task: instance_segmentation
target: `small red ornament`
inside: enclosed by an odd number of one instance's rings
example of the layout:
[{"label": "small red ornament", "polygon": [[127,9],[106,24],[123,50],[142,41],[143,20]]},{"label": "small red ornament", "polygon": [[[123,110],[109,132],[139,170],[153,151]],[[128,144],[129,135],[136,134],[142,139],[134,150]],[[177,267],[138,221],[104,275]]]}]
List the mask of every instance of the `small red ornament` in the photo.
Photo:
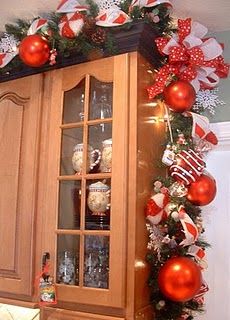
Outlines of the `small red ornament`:
[{"label": "small red ornament", "polygon": [[50,54],[50,50],[48,42],[45,38],[39,35],[35,34],[34,35],[30,35],[24,38],[21,42],[19,46],[19,55],[21,59],[26,65],[34,67],[39,67],[45,64],[49,59]]},{"label": "small red ornament", "polygon": [[215,197],[216,193],[216,184],[215,180],[211,175],[203,174],[194,182],[189,185],[188,189],[187,198],[191,203],[195,205],[202,206],[209,204]]},{"label": "small red ornament", "polygon": [[180,80],[173,82],[166,87],[165,88],[163,92],[164,98],[166,103],[172,111],[179,113],[190,110],[193,105],[195,102],[196,98],[196,94],[195,90],[191,84],[187,81],[183,80]]},{"label": "small red ornament", "polygon": [[199,291],[202,284],[202,277],[200,268],[192,259],[185,257],[173,257],[166,261],[166,262],[160,270],[158,277],[158,282],[160,290],[166,297],[173,301],[184,302],[194,298]]},{"label": "small red ornament", "polygon": [[205,163],[199,154],[195,152],[191,149],[187,150],[189,151],[183,150],[177,154],[173,165],[170,166],[169,171],[170,175],[178,182],[181,182],[185,184],[185,185],[189,185],[191,182],[195,182],[199,177],[202,173],[205,167]]}]

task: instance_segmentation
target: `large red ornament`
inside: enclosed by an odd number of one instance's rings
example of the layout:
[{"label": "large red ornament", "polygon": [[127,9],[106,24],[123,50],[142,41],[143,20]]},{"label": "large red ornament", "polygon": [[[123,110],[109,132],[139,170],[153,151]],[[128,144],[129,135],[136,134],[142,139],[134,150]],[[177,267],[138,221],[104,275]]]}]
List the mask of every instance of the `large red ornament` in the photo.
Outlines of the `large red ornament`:
[{"label": "large red ornament", "polygon": [[179,80],[174,82],[173,82],[165,88],[163,92],[164,98],[166,103],[172,111],[179,113],[190,110],[193,105],[195,102],[196,98],[196,94],[195,90],[191,84],[187,81],[183,80]]},{"label": "large red ornament", "polygon": [[35,34],[34,35],[30,35],[24,38],[21,42],[19,46],[19,55],[21,59],[26,65],[34,67],[39,67],[43,65],[48,61],[50,54],[50,50],[48,42],[45,38],[39,35]]},{"label": "large red ornament", "polygon": [[193,183],[192,182],[188,188],[187,199],[195,205],[202,206],[209,204],[215,197],[216,193],[216,184],[215,180],[211,175],[203,174],[194,182]]},{"label": "large red ornament", "polygon": [[202,284],[202,277],[200,268],[192,259],[185,257],[173,257],[166,261],[166,262],[160,270],[158,277],[158,284],[161,292],[168,298],[173,301],[184,302],[194,298],[199,291]]},{"label": "large red ornament", "polygon": [[196,181],[202,173],[205,167],[205,163],[200,155],[191,149],[187,150],[189,151],[183,150],[177,154],[175,158],[174,164],[170,166],[169,171],[170,175],[178,182],[182,182],[186,185],[188,185],[192,182]]}]

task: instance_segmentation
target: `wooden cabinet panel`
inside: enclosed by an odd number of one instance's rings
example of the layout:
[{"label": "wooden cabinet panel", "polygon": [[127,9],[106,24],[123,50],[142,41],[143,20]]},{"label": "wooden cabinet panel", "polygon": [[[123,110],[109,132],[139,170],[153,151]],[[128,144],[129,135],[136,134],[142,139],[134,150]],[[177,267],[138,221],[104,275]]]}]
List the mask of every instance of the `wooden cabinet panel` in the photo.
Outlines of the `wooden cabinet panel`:
[{"label": "wooden cabinet panel", "polygon": [[71,311],[60,309],[48,308],[46,308],[42,310],[42,312],[41,316],[43,320],[125,320],[125,318],[115,317],[111,316],[101,315],[86,313],[81,312]]},{"label": "wooden cabinet panel", "polygon": [[[68,312],[63,309],[46,309],[41,316],[42,320],[114,319],[122,319],[123,314],[126,320],[141,319],[153,319],[153,311],[149,303],[149,294],[147,285],[149,269],[145,259],[148,236],[145,223],[144,209],[152,188],[152,178],[156,172],[154,165],[154,158],[158,157],[161,152],[162,139],[164,135],[164,123],[153,126],[153,118],[162,114],[160,107],[152,108],[149,103],[146,87],[152,83],[152,78],[147,61],[138,52],[134,52],[54,71],[50,77],[52,85],[48,87],[51,94],[47,105],[48,123],[45,139],[48,147],[42,157],[43,177],[44,181],[40,201],[43,205],[43,220],[41,253],[46,251],[50,252],[52,273],[57,283],[58,308],[64,308],[69,304],[67,308],[85,312]],[[100,171],[91,173],[87,171],[87,166],[84,162],[88,156],[86,152],[82,154],[83,163],[82,172],[73,173],[71,166],[71,154],[74,144],[82,145],[91,145],[100,149],[101,142],[99,132],[95,130],[92,141],[90,129],[97,126],[106,129],[106,125],[111,125],[112,149],[112,168],[111,172]],[[109,285],[105,288],[96,285],[87,287],[85,283],[85,245],[87,237],[94,236],[101,237],[105,236],[109,238]],[[84,222],[87,214],[87,186],[96,180],[107,181],[109,178],[111,190],[110,229],[102,230],[87,229]],[[112,83],[112,115],[109,119],[91,118],[92,98],[91,92],[92,76],[99,81]],[[79,249],[77,282],[65,283],[61,281],[57,270],[59,265],[58,256],[61,236],[68,243],[74,243],[71,248],[75,252]],[[74,115],[80,113],[72,94],[83,89],[79,83],[84,83],[84,96],[83,119]],[[79,209],[74,208],[75,204],[72,189],[77,195]],[[65,106],[68,100],[71,117],[66,113]],[[77,213],[77,221],[74,227],[73,217]],[[60,220],[60,210],[64,214]],[[81,307],[87,305],[87,310]],[[100,313],[108,315],[103,317]]]},{"label": "wooden cabinet panel", "polygon": [[[159,147],[162,143],[164,124],[153,125],[153,119],[162,113],[159,107],[154,108],[149,105],[146,87],[152,83],[152,78],[147,61],[137,51],[53,71],[23,79],[0,85],[0,240],[2,244],[0,251],[0,295],[6,298],[34,300],[33,291],[35,276],[40,270],[43,252],[50,252],[50,273],[56,283],[58,304],[56,308],[42,307],[41,320],[114,320],[153,319],[153,309],[149,304],[149,294],[147,284],[149,270],[145,259],[148,236],[145,225],[144,209],[152,188],[152,177],[158,173],[153,163],[162,151]],[[95,213],[107,215],[104,211],[90,212],[88,202],[90,188],[95,182],[108,187],[110,192],[109,221],[106,227],[95,228],[94,219],[90,229],[89,218]],[[103,141],[112,141],[112,160],[108,171],[103,171],[103,166],[96,171],[88,170],[88,145],[103,152]],[[94,111],[102,101],[103,89],[97,87],[98,83],[105,87],[109,84],[112,88],[109,93],[111,103],[109,116],[95,115]],[[79,149],[77,155],[82,161],[81,170],[74,169],[72,161],[76,145]],[[97,103],[93,103],[94,91],[97,96]],[[65,257],[70,257],[67,263],[63,258],[63,252]],[[103,273],[107,275],[105,280],[100,278]],[[100,269],[103,260],[106,268]],[[92,265],[93,256],[97,262]],[[36,238],[36,255],[34,255],[35,243]],[[72,269],[71,274],[65,270]],[[80,152],[80,146],[84,146]]]},{"label": "wooden cabinet panel", "polygon": [[[43,160],[47,163],[46,176],[48,183],[43,186],[43,197],[49,196],[49,201],[44,201],[43,214],[44,219],[43,230],[45,236],[42,240],[42,252],[50,251],[52,270],[57,283],[57,296],[60,301],[75,302],[82,304],[87,304],[121,308],[125,306],[125,253],[126,207],[125,196],[127,184],[126,174],[127,152],[127,138],[128,86],[128,55],[125,57],[121,56],[105,59],[99,63],[91,62],[62,70],[53,71],[53,87],[51,91],[49,129],[47,138],[50,143]],[[100,173],[63,174],[60,163],[63,154],[62,150],[65,140],[69,138],[65,147],[69,154],[73,151],[73,145],[82,141],[73,141],[78,138],[76,133],[80,128],[83,133],[83,143],[89,145],[88,138],[91,133],[90,129],[99,128],[103,121],[103,125],[112,127],[113,146],[112,173],[98,172]],[[105,179],[111,183],[112,194],[111,199],[110,230],[90,230],[84,225],[87,188],[93,182]],[[84,276],[86,249],[87,237],[109,237],[109,278],[107,288],[87,286]],[[89,108],[86,104],[90,104],[90,82],[93,77],[99,81],[114,82],[113,93],[114,100],[113,107],[113,118],[98,120],[90,119]],[[56,271],[58,268],[58,246],[60,237],[66,237],[66,243],[77,241],[80,245],[79,256],[79,279],[71,285],[61,284]],[[84,121],[63,123],[63,108],[65,92],[71,90],[77,86],[82,79],[85,76],[85,110]],[[63,211],[64,218],[68,219],[68,212],[73,205],[69,206],[65,204],[67,198],[73,202],[68,194],[69,190],[74,187],[74,183],[79,184],[81,189],[81,198],[80,223],[77,227],[66,229],[58,224],[59,210]],[[121,80],[118,66],[122,68],[123,76]],[[65,167],[71,164],[71,159],[69,155],[68,164],[65,159]],[[94,135],[94,142],[101,145],[102,141],[97,141]],[[74,253],[78,250],[74,247]],[[116,59],[116,65],[113,64]]]},{"label": "wooden cabinet panel", "polygon": [[3,296],[9,294],[15,294],[21,296],[32,296],[34,277],[33,269],[34,247],[34,231],[37,183],[37,162],[39,141],[41,102],[41,90],[42,76],[40,75],[6,83],[0,85],[0,147],[1,151],[0,158],[0,241],[1,245],[0,254],[0,290]]},{"label": "wooden cabinet panel", "polygon": [[22,128],[23,106],[19,105],[15,105],[11,100],[5,100],[1,102],[0,113],[0,131],[1,140],[0,171],[0,225],[2,226],[0,236],[0,243],[4,244],[1,249],[2,253],[0,260],[1,269],[6,270],[9,272],[14,273],[14,262],[16,246],[16,238],[17,214],[16,216],[17,207],[19,176],[20,152],[22,133]]}]

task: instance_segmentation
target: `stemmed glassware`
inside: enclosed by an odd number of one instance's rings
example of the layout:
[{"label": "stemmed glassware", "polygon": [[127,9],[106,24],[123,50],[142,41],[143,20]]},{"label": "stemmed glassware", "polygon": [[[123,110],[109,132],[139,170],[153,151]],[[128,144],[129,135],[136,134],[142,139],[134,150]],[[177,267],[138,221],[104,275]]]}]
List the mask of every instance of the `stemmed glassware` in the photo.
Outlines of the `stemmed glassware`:
[{"label": "stemmed glassware", "polygon": [[[106,83],[96,82],[95,85],[95,90],[93,90],[91,103],[92,113],[92,119],[102,119],[111,118],[112,116],[112,88],[110,83]],[[102,122],[101,127],[103,133],[105,129],[105,126]]]}]

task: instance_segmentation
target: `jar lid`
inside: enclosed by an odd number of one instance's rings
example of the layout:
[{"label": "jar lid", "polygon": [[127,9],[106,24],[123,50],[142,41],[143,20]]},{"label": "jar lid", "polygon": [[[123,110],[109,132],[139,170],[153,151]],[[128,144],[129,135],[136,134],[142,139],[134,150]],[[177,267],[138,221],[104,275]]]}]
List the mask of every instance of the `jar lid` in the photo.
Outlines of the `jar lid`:
[{"label": "jar lid", "polygon": [[110,139],[107,139],[102,142],[104,146],[105,145],[112,145],[112,138],[108,138]]},{"label": "jar lid", "polygon": [[83,149],[83,143],[78,143],[80,144],[76,144],[73,149],[73,151],[80,150],[78,149]]},{"label": "jar lid", "polygon": [[[77,151],[78,150],[83,151],[83,145],[85,144],[82,143],[78,143],[80,144],[76,144],[73,149],[73,151]],[[87,149],[89,150],[87,151],[92,151],[93,149],[91,145],[88,145]]]},{"label": "jar lid", "polygon": [[98,182],[90,184],[89,186],[89,190],[92,191],[108,191],[110,189],[109,186],[99,181]]}]

